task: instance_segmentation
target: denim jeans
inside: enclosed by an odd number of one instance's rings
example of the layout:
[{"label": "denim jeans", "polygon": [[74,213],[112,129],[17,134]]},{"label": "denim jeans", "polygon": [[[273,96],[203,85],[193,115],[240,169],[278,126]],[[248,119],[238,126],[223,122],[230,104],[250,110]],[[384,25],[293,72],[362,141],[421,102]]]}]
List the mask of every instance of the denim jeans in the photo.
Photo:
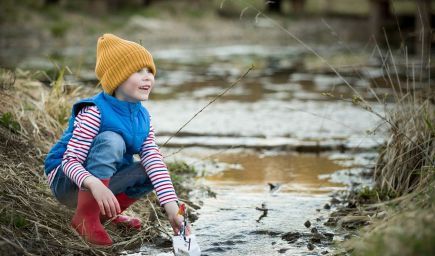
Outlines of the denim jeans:
[{"label": "denim jeans", "polygon": [[[126,151],[126,146],[122,136],[114,132],[106,131],[97,135],[93,141],[84,164],[84,168],[94,176],[101,179],[111,178],[109,184],[109,188],[115,195],[123,192],[128,196],[132,198],[140,198],[155,190],[151,182],[142,165],[139,161],[135,161],[130,165],[126,165],[123,161],[123,157]],[[70,178],[66,176],[61,165],[55,176],[51,186],[51,190],[59,202],[74,209],[77,205],[77,200],[79,188]]]}]

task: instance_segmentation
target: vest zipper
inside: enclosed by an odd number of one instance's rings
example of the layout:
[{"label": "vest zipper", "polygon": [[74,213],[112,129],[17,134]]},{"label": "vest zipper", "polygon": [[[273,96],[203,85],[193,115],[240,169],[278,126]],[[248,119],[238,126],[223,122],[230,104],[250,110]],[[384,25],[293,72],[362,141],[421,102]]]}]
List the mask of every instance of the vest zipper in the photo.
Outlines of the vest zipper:
[{"label": "vest zipper", "polygon": [[136,139],[135,141],[136,133],[136,126],[135,121],[136,121],[134,117],[131,105],[129,106],[130,112],[130,117],[132,124],[132,129],[133,133],[132,140],[133,138],[132,142],[133,148],[134,146],[133,150],[135,150],[136,144]]}]

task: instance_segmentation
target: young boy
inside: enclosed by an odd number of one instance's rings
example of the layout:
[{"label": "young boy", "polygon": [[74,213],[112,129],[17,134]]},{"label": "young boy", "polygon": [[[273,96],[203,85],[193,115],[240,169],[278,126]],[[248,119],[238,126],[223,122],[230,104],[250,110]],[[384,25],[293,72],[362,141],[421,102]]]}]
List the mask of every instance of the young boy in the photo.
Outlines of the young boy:
[{"label": "young boy", "polygon": [[[80,100],[74,104],[68,127],[58,142],[52,147],[45,160],[45,170],[52,192],[59,202],[76,210],[71,223],[72,227],[88,242],[98,245],[112,245],[112,241],[101,222],[113,218],[112,223],[125,225],[131,228],[140,229],[141,223],[139,219],[119,214],[140,198],[155,190],[160,204],[165,210],[175,234],[178,234],[183,218],[178,214],[178,199],[167,168],[155,140],[154,131],[149,113],[140,101],[147,100],[154,85],[154,78],[156,71],[152,56],[145,48],[136,43],[122,39],[112,34],[105,34],[98,39],[96,65],[95,72],[104,91],[92,97]],[[133,161],[133,154],[140,154],[140,161]],[[190,233],[190,226],[186,232]]]}]

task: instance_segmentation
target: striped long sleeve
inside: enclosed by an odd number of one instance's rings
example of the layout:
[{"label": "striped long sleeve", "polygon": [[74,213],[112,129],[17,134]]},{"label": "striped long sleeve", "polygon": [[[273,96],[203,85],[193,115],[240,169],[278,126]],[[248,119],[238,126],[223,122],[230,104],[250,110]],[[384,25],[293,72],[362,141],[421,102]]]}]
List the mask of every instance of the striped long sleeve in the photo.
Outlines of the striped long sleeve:
[{"label": "striped long sleeve", "polygon": [[170,175],[166,165],[163,161],[163,158],[159,149],[155,141],[155,136],[154,129],[152,125],[150,125],[150,131],[148,137],[142,145],[140,154],[141,162],[145,169],[154,187],[159,201],[161,206],[172,201],[178,201],[178,199],[170,177]]},{"label": "striped long sleeve", "polygon": [[100,112],[96,106],[86,106],[79,112],[74,121],[74,128],[72,136],[68,143],[67,148],[63,156],[62,165],[64,173],[68,177],[80,188],[85,178],[92,176],[83,166],[88,154],[88,152],[93,141],[99,132],[100,122]]}]

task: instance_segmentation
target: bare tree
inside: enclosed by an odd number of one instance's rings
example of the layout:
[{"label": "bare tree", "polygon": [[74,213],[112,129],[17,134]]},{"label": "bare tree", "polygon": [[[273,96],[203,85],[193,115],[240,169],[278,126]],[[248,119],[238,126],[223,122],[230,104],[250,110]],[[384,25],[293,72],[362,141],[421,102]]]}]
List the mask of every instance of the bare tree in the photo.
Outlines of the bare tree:
[{"label": "bare tree", "polygon": [[267,11],[271,12],[280,13],[281,13],[281,0],[266,0]]}]

